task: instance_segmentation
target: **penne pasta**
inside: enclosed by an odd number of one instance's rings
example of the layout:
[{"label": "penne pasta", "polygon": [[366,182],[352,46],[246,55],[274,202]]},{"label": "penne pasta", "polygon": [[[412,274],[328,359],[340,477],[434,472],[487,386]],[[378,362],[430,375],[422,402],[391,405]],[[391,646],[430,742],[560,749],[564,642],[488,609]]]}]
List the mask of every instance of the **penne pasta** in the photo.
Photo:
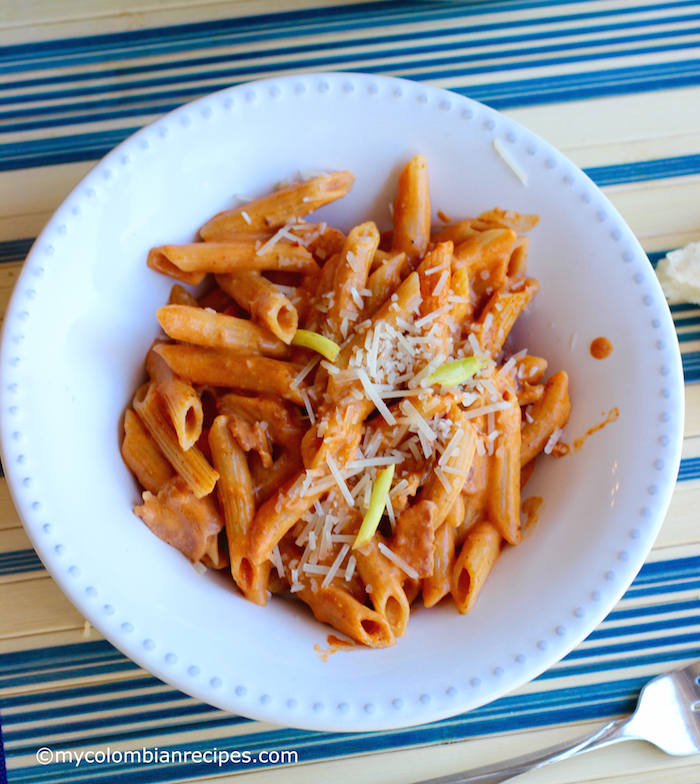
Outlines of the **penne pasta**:
[{"label": "penne pasta", "polygon": [[208,437],[214,465],[220,476],[217,486],[217,494],[224,518],[228,543],[231,573],[235,582],[245,597],[257,604],[265,606],[267,600],[267,587],[271,563],[254,564],[250,557],[250,531],[255,513],[255,504],[253,486],[245,455],[234,439],[225,416],[218,416],[213,422]]},{"label": "penne pasta", "polygon": [[325,321],[324,335],[334,341],[338,342],[346,339],[351,325],[357,321],[364,306],[364,300],[360,293],[366,286],[367,279],[373,256],[379,243],[379,234],[374,223],[369,222],[354,228],[348,236],[333,268],[332,289],[335,295],[329,305]]},{"label": "penne pasta", "polygon": [[288,357],[289,351],[286,345],[268,330],[249,321],[214,312],[208,309],[183,305],[167,305],[155,312],[159,323],[167,335],[176,340],[200,346],[233,351],[245,354],[258,354],[271,357],[284,358]]},{"label": "penne pasta", "polygon": [[231,351],[195,346],[161,344],[155,347],[154,351],[162,356],[174,372],[181,377],[195,384],[217,387],[227,387],[283,397],[299,404],[304,404],[299,385],[292,385],[299,371],[299,367],[288,362],[262,357],[241,354]]},{"label": "penne pasta", "polygon": [[303,246],[285,241],[279,241],[273,245],[246,237],[236,237],[225,243],[195,243],[179,245],[165,245],[149,250],[148,265],[185,282],[196,284],[202,281],[207,271],[218,274],[271,270],[277,270],[312,275],[318,272],[318,266],[309,252]]},{"label": "penne pasta", "polygon": [[494,442],[493,456],[488,469],[487,502],[486,510],[489,520],[503,538],[512,545],[518,544],[521,539],[520,506],[520,463],[521,441],[521,413],[512,379],[507,377],[503,392],[503,401],[511,403],[510,407],[495,412],[494,428],[498,435]]},{"label": "penne pasta", "polygon": [[156,341],[145,360],[151,382],[138,390],[124,421],[123,458],[144,489],[144,503],[134,511],[156,534],[207,567],[229,570],[242,596],[262,606],[273,593],[285,591],[308,605],[316,618],[370,648],[391,646],[408,630],[411,604],[420,593],[427,608],[451,596],[461,614],[470,611],[504,548],[518,545],[522,536],[520,518],[521,489],[533,473],[537,454],[551,452],[569,416],[568,378],[562,370],[544,384],[547,361],[510,346],[512,327],[538,291],[538,282],[527,276],[529,241],[523,233],[535,228],[537,217],[496,208],[432,232],[426,158],[418,154],[402,169],[397,186],[392,230],[380,234],[374,221],[366,221],[345,232],[322,223],[306,223],[302,216],[350,191],[354,179],[348,171],[315,176],[214,216],[200,230],[202,242],[160,246],[149,251],[147,265],[185,283],[204,283],[198,300],[178,283],[156,315],[170,341]]},{"label": "penne pasta", "polygon": [[175,431],[165,411],[163,401],[156,387],[151,383],[138,389],[133,404],[134,410],[165,457],[175,470],[183,479],[198,499],[211,494],[219,475],[209,464],[196,445],[185,451],[180,445]]},{"label": "penne pasta", "polygon": [[450,593],[452,575],[456,561],[456,555],[455,551],[457,534],[456,528],[446,520],[438,529],[435,535],[433,561],[433,572],[422,582],[422,599],[425,607],[431,607],[435,605],[443,598]]},{"label": "penne pasta", "polygon": [[487,519],[474,525],[467,534],[453,568],[451,586],[451,593],[458,609],[462,613],[469,613],[501,553],[501,537],[495,528]]},{"label": "penne pasta", "polygon": [[146,359],[146,369],[153,383],[157,389],[165,405],[176,433],[179,443],[183,450],[188,450],[195,444],[201,435],[203,423],[203,409],[200,397],[189,382],[184,381],[175,374],[160,355],[152,349],[148,353]]},{"label": "penne pasta", "polygon": [[396,253],[404,252],[411,263],[423,257],[427,250],[430,239],[431,209],[428,187],[427,162],[425,156],[418,155],[406,165],[399,178],[393,214],[394,232],[391,250]]},{"label": "penne pasta", "polygon": [[284,296],[277,287],[259,273],[251,272],[237,275],[223,274],[217,276],[217,281],[223,290],[233,298],[237,303],[249,313],[254,321],[267,329],[284,343],[288,345],[291,341],[298,326],[299,319],[297,310],[288,297]]},{"label": "penne pasta", "polygon": [[151,493],[156,494],[176,473],[171,464],[167,461],[138,416],[131,410],[126,410],[124,424],[124,437],[121,451],[124,461],[142,486]]},{"label": "penne pasta", "polygon": [[221,212],[215,216],[200,229],[200,236],[208,242],[220,241],[241,233],[266,231],[280,227],[306,215],[324,205],[343,197],[353,188],[354,176],[349,172],[337,172],[329,174],[325,174],[303,181],[294,183],[232,210]]},{"label": "penne pasta", "polygon": [[568,377],[565,371],[559,371],[548,380],[542,398],[529,407],[529,416],[532,421],[527,421],[524,425],[521,432],[522,442],[520,460],[520,465],[524,466],[543,450],[555,430],[563,428],[568,421],[571,407],[568,391]]}]

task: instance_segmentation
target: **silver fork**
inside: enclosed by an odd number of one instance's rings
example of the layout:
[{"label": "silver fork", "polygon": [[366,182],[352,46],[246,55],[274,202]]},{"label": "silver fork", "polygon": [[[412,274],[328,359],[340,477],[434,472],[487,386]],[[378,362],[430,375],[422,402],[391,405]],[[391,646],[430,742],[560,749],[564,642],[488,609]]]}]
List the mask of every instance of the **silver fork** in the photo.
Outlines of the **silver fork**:
[{"label": "silver fork", "polygon": [[501,763],[465,772],[432,779],[419,784],[498,784],[557,761],[623,740],[633,739],[649,741],[670,755],[687,755],[700,752],[700,661],[654,678],[648,682],[641,691],[635,712],[629,716],[613,720],[592,735]]}]

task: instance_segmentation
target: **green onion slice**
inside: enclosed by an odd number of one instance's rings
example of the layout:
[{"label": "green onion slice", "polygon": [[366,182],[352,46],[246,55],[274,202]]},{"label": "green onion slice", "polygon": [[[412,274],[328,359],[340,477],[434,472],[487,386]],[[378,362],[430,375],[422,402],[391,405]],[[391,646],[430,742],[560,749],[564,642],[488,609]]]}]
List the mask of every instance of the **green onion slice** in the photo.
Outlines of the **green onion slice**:
[{"label": "green onion slice", "polygon": [[290,344],[311,349],[319,353],[332,362],[335,360],[340,350],[340,346],[333,341],[316,332],[298,328]]},{"label": "green onion slice", "polygon": [[369,508],[364,517],[352,549],[356,549],[364,546],[371,540],[378,526],[385,508],[387,495],[391,487],[395,470],[395,464],[391,464],[380,473],[372,489]]},{"label": "green onion slice", "polygon": [[428,384],[438,384],[449,387],[458,386],[474,376],[476,372],[485,367],[487,363],[485,359],[473,356],[447,363],[438,368],[428,379]]}]

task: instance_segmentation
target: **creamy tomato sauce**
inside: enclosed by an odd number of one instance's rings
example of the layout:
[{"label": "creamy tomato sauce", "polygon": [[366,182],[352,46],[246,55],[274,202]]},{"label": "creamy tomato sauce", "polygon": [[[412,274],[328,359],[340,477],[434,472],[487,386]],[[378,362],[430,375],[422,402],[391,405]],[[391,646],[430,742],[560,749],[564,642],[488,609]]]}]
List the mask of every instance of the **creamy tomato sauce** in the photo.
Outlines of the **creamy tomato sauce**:
[{"label": "creamy tomato sauce", "polygon": [[604,337],[599,337],[592,341],[590,348],[590,352],[593,357],[600,360],[607,358],[613,352],[613,346],[610,340]]}]

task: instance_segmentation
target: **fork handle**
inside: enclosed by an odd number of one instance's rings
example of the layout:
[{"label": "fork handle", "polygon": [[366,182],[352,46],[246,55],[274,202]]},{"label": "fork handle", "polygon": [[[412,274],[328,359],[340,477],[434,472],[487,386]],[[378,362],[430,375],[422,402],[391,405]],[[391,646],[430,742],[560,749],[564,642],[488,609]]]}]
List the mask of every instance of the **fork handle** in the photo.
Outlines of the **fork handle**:
[{"label": "fork handle", "polygon": [[499,784],[521,775],[529,771],[557,761],[563,760],[583,752],[592,750],[626,738],[625,729],[630,717],[626,717],[612,721],[590,736],[554,746],[544,750],[510,760],[506,762],[484,767],[467,772],[449,775],[420,782],[420,784]]}]

